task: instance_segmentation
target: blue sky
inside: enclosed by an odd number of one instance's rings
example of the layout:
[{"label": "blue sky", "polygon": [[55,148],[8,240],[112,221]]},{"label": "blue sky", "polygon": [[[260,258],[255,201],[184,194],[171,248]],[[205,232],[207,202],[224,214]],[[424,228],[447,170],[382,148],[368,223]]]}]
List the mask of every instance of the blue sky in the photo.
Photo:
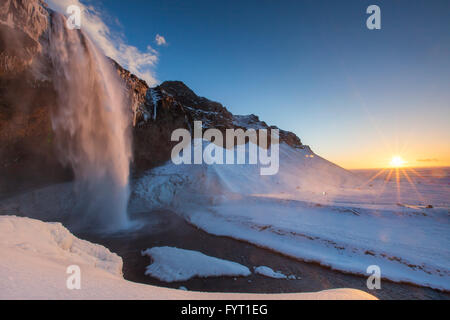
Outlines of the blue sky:
[{"label": "blue sky", "polygon": [[[122,33],[126,42],[144,51],[149,44],[158,51],[158,62],[154,68],[154,73],[159,81],[170,80],[182,80],[198,94],[220,102],[235,114],[257,114],[264,121],[294,132],[318,154],[347,168],[383,167],[393,155],[399,154],[411,165],[450,165],[450,131],[448,127],[450,116],[450,1],[363,1],[306,1],[246,1],[183,1],[179,0],[139,1],[104,0],[87,2],[98,8],[113,31]],[[381,30],[367,30],[366,25],[366,7],[375,3],[381,7]],[[167,41],[166,46],[158,46],[155,42],[156,33],[162,35]]]}]

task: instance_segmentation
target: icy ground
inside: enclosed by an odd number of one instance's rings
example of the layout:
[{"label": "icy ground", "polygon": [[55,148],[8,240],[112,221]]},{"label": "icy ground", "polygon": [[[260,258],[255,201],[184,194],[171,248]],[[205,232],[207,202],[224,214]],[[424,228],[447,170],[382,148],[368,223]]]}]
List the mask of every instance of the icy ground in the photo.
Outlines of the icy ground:
[{"label": "icy ground", "polygon": [[[130,282],[123,279],[122,274],[122,259],[104,247],[84,241],[75,237],[59,223],[45,223],[41,221],[22,217],[8,216],[0,216],[0,299],[185,299],[221,299],[240,300],[249,299],[253,300],[270,299],[375,299],[371,295],[358,290],[348,289],[327,290],[315,293],[283,294],[237,294],[192,292],[158,287]],[[70,275],[66,271],[70,265],[79,265],[81,273],[80,282],[82,288],[69,290],[66,285],[67,280]]]},{"label": "icy ground", "polygon": [[187,280],[194,277],[229,276],[247,276],[251,274],[250,270],[246,267],[238,263],[208,256],[200,252],[172,247],[153,247],[142,252],[142,254],[152,257],[152,263],[146,269],[145,274],[166,282],[171,282]]}]

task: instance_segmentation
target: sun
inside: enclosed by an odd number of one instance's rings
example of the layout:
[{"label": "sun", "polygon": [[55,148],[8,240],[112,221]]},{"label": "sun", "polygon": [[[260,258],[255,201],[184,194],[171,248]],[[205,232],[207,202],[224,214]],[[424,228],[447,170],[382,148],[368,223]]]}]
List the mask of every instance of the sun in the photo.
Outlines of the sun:
[{"label": "sun", "polygon": [[390,162],[390,166],[395,168],[402,167],[406,162],[399,156],[393,156]]}]

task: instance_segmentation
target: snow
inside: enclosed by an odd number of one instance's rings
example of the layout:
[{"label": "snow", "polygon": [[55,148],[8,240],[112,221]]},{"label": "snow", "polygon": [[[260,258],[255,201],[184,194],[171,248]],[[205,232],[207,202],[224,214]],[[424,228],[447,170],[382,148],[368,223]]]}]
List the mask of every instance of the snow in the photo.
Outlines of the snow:
[{"label": "snow", "polygon": [[[169,161],[165,165],[150,171],[133,186],[134,196],[147,205],[154,208],[172,206],[176,203],[183,206],[185,200],[178,197],[181,193],[192,192],[202,201],[204,197],[211,199],[217,196],[238,197],[263,195],[267,196],[298,199],[303,198],[310,200],[325,201],[332,201],[334,195],[340,187],[358,182],[358,178],[353,174],[317,156],[309,157],[313,153],[308,149],[294,149],[282,143],[279,150],[280,154],[280,170],[278,174],[270,176],[260,176],[260,169],[263,165],[238,164],[228,165],[219,164],[207,165],[176,165]],[[249,148],[247,143],[245,159],[248,164],[248,152]],[[226,157],[225,149],[222,153],[224,158]],[[208,145],[204,140],[203,145]],[[322,195],[325,190],[327,195]]]},{"label": "snow", "polygon": [[183,107],[191,111],[196,113],[200,113],[208,115],[217,115],[220,113],[216,111],[209,111],[201,109],[191,107],[187,106],[185,106]]},{"label": "snow", "polygon": [[249,129],[249,128],[257,130],[262,129],[266,129],[266,128],[263,124],[256,116],[252,115],[234,115],[233,118],[233,125]]},{"label": "snow", "polygon": [[[273,176],[260,176],[259,165],[175,165],[169,162],[164,166],[154,169],[135,183],[132,207],[159,208],[169,208],[183,216],[188,222],[213,235],[230,237],[251,243],[303,261],[313,261],[334,269],[367,276],[367,266],[380,265],[382,277],[399,282],[407,282],[438,289],[450,290],[450,199],[447,183],[427,178],[419,181],[413,186],[404,178],[397,187],[396,181],[373,180],[368,184],[369,179],[343,169],[314,154],[310,149],[294,149],[283,143],[280,146],[280,172]],[[434,208],[426,208],[431,203]]]},{"label": "snow", "polygon": [[246,267],[237,263],[208,256],[200,252],[172,247],[153,247],[142,252],[142,254],[152,257],[152,263],[146,269],[145,274],[166,282],[172,282],[188,280],[194,277],[229,276],[247,276],[251,274],[250,270]]},{"label": "snow", "polygon": [[398,215],[388,210],[373,212],[369,210],[360,210],[359,216],[338,207],[314,207],[307,203],[291,201],[287,203],[278,202],[271,199],[253,199],[247,198],[202,209],[198,208],[186,212],[189,222],[214,235],[225,236],[250,242],[262,247],[296,258],[307,261],[314,261],[335,269],[365,275],[368,265],[376,265],[380,266],[383,277],[396,281],[403,281],[446,290],[450,289],[449,252],[445,244],[449,234],[446,213],[441,212],[432,217]]},{"label": "snow", "polygon": [[[166,208],[178,213],[190,223],[211,234],[230,237],[251,243],[303,261],[313,261],[334,269],[367,276],[366,270],[369,265],[380,265],[382,277],[395,281],[409,282],[428,287],[450,290],[450,201],[448,185],[450,181],[435,179],[431,176],[417,181],[413,188],[408,181],[401,181],[398,190],[395,180],[387,183],[382,179],[366,183],[369,179],[345,170],[317,156],[309,149],[294,149],[282,143],[280,147],[280,172],[273,176],[260,176],[259,165],[175,165],[171,162],[150,171],[133,183],[129,211],[130,215],[148,210]],[[29,192],[0,202],[0,213],[27,216],[48,221],[64,221],[74,206],[73,187],[69,184],[60,184]]]},{"label": "snow", "polygon": [[276,272],[272,269],[266,266],[259,266],[255,268],[254,269],[255,273],[261,275],[272,278],[279,279],[287,279],[287,276],[282,273],[278,271]]},{"label": "snow", "polygon": [[[254,294],[212,293],[194,292],[164,288],[130,282],[123,279],[121,269],[122,259],[104,247],[76,238],[59,223],[46,223],[38,220],[13,216],[0,216],[0,299],[162,299],[180,299],[184,300],[207,299],[250,300],[275,299],[376,299],[371,295],[355,289],[343,289],[327,290],[315,293],[281,294]],[[81,272],[81,290],[69,290],[66,286],[67,276],[67,267],[75,264],[79,265]]]},{"label": "snow", "polygon": [[41,221],[27,218],[3,216],[0,216],[0,244],[8,249],[26,253],[43,255],[52,259],[61,259],[70,260],[72,264],[92,266],[96,268],[101,269],[111,274],[121,276],[122,272],[122,259],[114,253],[112,253],[105,247],[79,239],[74,236],[60,223],[45,223]]}]

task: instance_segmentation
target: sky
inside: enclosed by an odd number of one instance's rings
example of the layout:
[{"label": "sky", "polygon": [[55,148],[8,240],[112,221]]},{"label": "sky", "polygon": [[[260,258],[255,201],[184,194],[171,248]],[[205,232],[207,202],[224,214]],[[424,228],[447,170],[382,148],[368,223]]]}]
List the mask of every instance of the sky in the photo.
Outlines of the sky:
[{"label": "sky", "polygon": [[[352,0],[341,1],[309,0],[278,1],[161,0],[156,1],[142,0],[84,0],[83,3],[94,9],[108,28],[113,41],[119,41],[118,50],[110,55],[130,55],[122,63],[129,64],[135,73],[140,73],[153,85],[166,80],[181,80],[199,95],[220,102],[235,114],[255,114],[267,123],[295,133],[319,155],[347,169],[387,167],[393,156],[401,156],[408,166],[450,166],[450,1],[381,0],[376,1]],[[366,26],[367,6],[377,4],[381,10],[381,30],[369,30]],[[71,0],[52,0],[66,3]]]}]

